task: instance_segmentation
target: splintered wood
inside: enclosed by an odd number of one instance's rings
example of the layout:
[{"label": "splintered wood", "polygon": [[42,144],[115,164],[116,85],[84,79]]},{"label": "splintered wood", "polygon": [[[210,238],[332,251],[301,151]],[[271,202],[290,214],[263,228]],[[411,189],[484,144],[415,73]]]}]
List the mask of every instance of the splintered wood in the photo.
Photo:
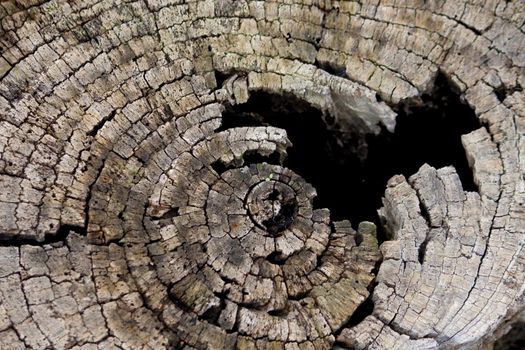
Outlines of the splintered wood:
[{"label": "splintered wood", "polygon": [[[0,349],[400,349],[489,349],[525,308],[525,92],[525,3],[521,1],[381,1],[280,0],[276,1],[218,0],[181,1],[177,0],[11,1],[0,2]],[[425,164],[412,177],[394,176],[387,184],[379,214],[389,239],[379,246],[373,222],[333,221],[328,209],[315,206],[316,189],[284,162],[291,143],[285,130],[266,125],[226,128],[221,124],[224,107],[246,103],[254,91],[293,96],[363,134],[395,129],[395,114],[390,106],[430,90],[439,71],[455,84],[464,99],[475,111],[482,127],[461,138],[478,192],[465,192],[454,167],[434,168]]]}]

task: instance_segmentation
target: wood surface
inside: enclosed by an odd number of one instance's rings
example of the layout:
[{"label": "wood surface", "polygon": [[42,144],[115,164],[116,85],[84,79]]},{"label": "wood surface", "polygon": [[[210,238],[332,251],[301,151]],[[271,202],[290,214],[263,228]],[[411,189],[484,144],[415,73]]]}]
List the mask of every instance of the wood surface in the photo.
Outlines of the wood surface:
[{"label": "wood surface", "polygon": [[[525,85],[525,2],[521,0],[373,1],[288,0],[272,1],[220,0],[80,0],[72,1],[10,0],[0,2],[0,349],[6,349],[428,349],[486,349],[517,320],[523,319],[525,278]],[[285,130],[270,126],[251,126],[221,129],[221,115],[227,106],[243,105],[256,92],[291,95],[364,134],[395,129],[394,104],[430,91],[438,72],[448,78],[479,119],[481,127],[461,137],[478,191],[465,192],[454,167],[434,168],[426,164],[410,177],[398,175],[389,179],[379,213],[390,239],[378,245],[375,222],[333,221],[328,209],[314,206],[316,188],[282,162],[292,145]],[[252,154],[277,155],[281,162],[244,162]]]}]

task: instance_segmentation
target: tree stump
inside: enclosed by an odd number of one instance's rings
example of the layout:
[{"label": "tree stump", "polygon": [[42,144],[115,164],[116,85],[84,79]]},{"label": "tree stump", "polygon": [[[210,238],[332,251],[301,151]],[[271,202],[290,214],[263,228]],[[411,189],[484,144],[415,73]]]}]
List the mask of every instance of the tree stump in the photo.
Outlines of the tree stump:
[{"label": "tree stump", "polygon": [[[0,298],[0,349],[488,349],[515,324],[523,325],[525,274],[525,64],[524,1],[410,1],[405,3],[365,1],[130,0],[71,1],[11,0],[0,3]],[[272,125],[263,115],[276,106],[261,103],[241,116],[239,125],[227,125],[224,114],[247,105],[259,92],[278,96],[300,115],[308,108],[319,111],[321,125],[333,134],[333,141],[365,161],[369,137],[383,138],[396,130],[396,115],[408,99],[424,105],[438,75],[443,75],[474,114],[479,126],[460,137],[476,190],[466,190],[455,166],[420,165],[418,172],[393,176],[382,188],[382,205],[377,207],[379,219],[363,217],[361,223],[338,219],[316,202],[317,191],[305,175],[286,165],[287,155],[294,146],[286,129]],[[364,199],[356,195],[342,200],[359,206]],[[272,119],[286,119],[286,110],[277,108]],[[330,182],[334,177],[327,170],[323,181]]]}]

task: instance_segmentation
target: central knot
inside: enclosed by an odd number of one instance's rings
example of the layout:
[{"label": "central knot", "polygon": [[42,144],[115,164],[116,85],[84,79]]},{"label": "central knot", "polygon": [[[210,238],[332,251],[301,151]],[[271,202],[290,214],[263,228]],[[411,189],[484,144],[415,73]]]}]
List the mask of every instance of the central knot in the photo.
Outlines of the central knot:
[{"label": "central knot", "polygon": [[253,188],[248,197],[247,204],[248,210],[254,223],[267,232],[272,235],[277,236],[292,224],[296,216],[298,205],[295,195],[295,191],[288,185],[278,181],[266,181],[258,184]]}]

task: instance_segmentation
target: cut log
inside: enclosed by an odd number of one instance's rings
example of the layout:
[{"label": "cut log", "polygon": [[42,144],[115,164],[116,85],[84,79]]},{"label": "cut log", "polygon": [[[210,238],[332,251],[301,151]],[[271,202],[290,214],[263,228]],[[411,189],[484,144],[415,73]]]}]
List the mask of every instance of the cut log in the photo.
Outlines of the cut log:
[{"label": "cut log", "polygon": [[[518,336],[525,310],[525,69],[524,1],[412,1],[408,3],[364,1],[141,0],[23,1],[8,0],[0,6],[0,349],[470,349],[491,349],[499,337]],[[366,157],[366,137],[386,137],[395,130],[397,106],[411,98],[424,102],[438,74],[447,78],[478,118],[480,126],[460,138],[477,190],[467,190],[454,166],[435,167],[424,163],[415,174],[393,176],[385,185],[377,223],[373,217],[356,222],[341,220],[315,202],[317,191],[305,175],[286,165],[287,152],[294,148],[287,131],[248,111],[241,125],[228,125],[223,118],[224,111],[247,104],[253,94],[262,92],[299,102],[295,112],[318,109],[322,124],[337,137],[352,134],[360,158]],[[514,341],[504,338],[494,345],[498,349]],[[343,199],[360,204],[359,196]],[[323,181],[334,181],[328,170]]]}]

